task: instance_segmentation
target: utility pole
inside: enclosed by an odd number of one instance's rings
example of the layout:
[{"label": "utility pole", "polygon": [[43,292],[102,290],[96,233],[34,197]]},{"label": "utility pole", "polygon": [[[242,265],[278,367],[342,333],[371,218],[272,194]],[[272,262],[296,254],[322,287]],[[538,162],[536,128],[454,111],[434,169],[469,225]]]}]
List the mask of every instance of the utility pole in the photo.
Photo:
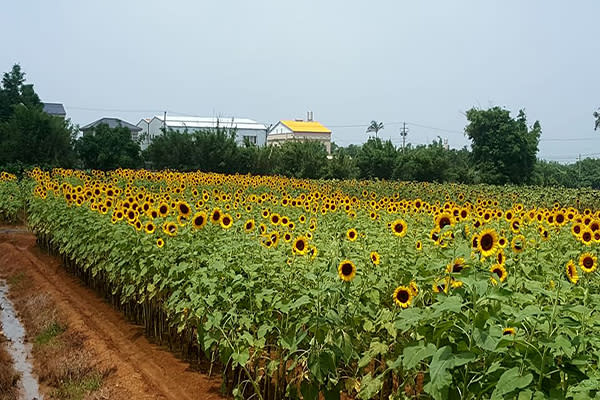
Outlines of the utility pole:
[{"label": "utility pole", "polygon": [[166,123],[167,111],[164,111],[163,124],[163,128],[165,131],[166,133]]},{"label": "utility pole", "polygon": [[404,151],[405,147],[406,137],[408,134],[408,129],[405,122],[403,122],[403,126],[401,129],[400,134],[402,137],[402,148]]}]

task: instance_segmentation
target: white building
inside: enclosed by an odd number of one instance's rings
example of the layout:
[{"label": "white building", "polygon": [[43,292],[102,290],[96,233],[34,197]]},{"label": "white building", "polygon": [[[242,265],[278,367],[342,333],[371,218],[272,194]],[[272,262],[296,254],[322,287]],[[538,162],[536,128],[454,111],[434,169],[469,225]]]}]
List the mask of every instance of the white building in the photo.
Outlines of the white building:
[{"label": "white building", "polygon": [[139,121],[137,126],[142,129],[140,133],[144,138],[141,144],[142,150],[146,149],[155,137],[162,135],[163,129],[181,132],[186,131],[190,133],[199,130],[207,130],[216,129],[217,127],[236,130],[236,141],[240,146],[246,140],[258,146],[266,146],[267,127],[263,124],[250,119],[243,118],[223,117],[207,117],[177,116],[167,115],[166,117],[157,115],[152,118],[146,118]]},{"label": "white building", "polygon": [[268,133],[267,142],[270,145],[279,145],[288,141],[304,141],[310,140],[322,142],[325,147],[329,155],[331,152],[331,131],[320,123],[312,120],[312,113],[309,112],[307,121],[299,120],[281,120],[270,129]]}]

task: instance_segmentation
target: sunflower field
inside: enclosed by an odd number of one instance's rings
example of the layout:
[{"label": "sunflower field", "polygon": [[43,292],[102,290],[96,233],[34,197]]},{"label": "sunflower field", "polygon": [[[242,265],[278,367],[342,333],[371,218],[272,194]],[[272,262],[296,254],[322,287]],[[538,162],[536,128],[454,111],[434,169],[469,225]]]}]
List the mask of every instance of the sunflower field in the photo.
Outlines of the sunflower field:
[{"label": "sunflower field", "polygon": [[[275,177],[124,170],[108,172],[55,169],[51,172],[30,171],[27,198],[28,223],[42,245],[64,257],[67,266],[108,297],[130,317],[145,325],[149,334],[207,362],[223,376],[223,389],[238,398],[277,399],[281,398],[436,399],[577,399],[600,398],[600,299],[597,258],[600,239],[600,197],[596,191],[374,181],[314,181]],[[0,211],[5,207],[6,196],[1,194]]]}]

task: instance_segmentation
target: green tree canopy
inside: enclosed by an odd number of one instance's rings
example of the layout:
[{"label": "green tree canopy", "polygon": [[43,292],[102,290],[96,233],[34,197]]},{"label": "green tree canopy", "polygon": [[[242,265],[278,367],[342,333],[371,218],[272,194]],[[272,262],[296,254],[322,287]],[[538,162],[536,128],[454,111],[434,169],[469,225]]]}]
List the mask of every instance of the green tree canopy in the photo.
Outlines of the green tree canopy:
[{"label": "green tree canopy", "polygon": [[530,129],[527,125],[525,111],[520,110],[517,118],[512,118],[508,110],[498,107],[494,107],[487,110],[472,108],[466,114],[469,122],[465,129],[466,134],[472,141],[472,155],[474,163],[479,172],[481,180],[488,183],[498,184],[513,183],[518,184],[530,182],[535,166],[541,128],[537,120]]},{"label": "green tree canopy", "polygon": [[68,120],[46,114],[38,96],[33,89],[33,85],[25,83],[25,74],[17,63],[10,72],[4,73],[0,86],[0,165],[6,167],[10,165],[19,165],[23,167],[35,165],[48,167],[59,166],[68,167],[72,165],[75,159],[72,147],[72,141],[75,133],[75,129]]},{"label": "green tree canopy", "polygon": [[25,84],[25,74],[21,69],[20,64],[15,64],[11,71],[3,74],[2,83],[0,87],[0,121],[7,121],[14,112],[14,106],[21,104],[31,109],[42,110],[42,105],[38,96],[35,92],[32,84]]},{"label": "green tree canopy", "polygon": [[596,111],[594,111],[593,115],[595,119],[595,128],[593,129],[598,130],[596,129],[600,128],[600,112]]},{"label": "green tree canopy", "polygon": [[384,142],[377,138],[370,138],[362,147],[361,151],[357,154],[356,161],[358,167],[360,171],[360,177],[368,179],[374,178],[387,179],[391,179],[396,163],[397,151],[393,144],[388,140]]},{"label": "green tree canopy", "polygon": [[120,168],[137,168],[141,166],[142,162],[140,154],[140,145],[132,140],[131,135],[131,131],[125,127],[116,127],[111,129],[107,124],[100,124],[93,129],[93,131],[84,135],[76,141],[75,148],[85,168],[104,170],[110,170]]}]

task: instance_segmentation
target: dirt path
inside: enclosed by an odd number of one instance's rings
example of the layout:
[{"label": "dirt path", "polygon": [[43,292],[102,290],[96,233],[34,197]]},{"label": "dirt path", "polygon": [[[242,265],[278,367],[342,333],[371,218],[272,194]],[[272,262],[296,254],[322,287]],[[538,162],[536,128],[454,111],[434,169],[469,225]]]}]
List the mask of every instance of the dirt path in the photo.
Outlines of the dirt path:
[{"label": "dirt path", "polygon": [[0,276],[6,276],[22,271],[30,279],[35,291],[47,293],[56,304],[57,309],[66,317],[68,324],[86,338],[85,345],[105,368],[114,368],[114,372],[106,380],[103,386],[108,387],[111,399],[182,399],[223,399],[219,394],[220,378],[212,378],[190,369],[188,364],[178,359],[171,353],[149,342],[143,334],[143,328],[134,325],[125,320],[123,316],[106,303],[94,292],[81,284],[79,280],[66,273],[57,259],[48,255],[35,246],[35,237],[18,227],[0,227]]}]

